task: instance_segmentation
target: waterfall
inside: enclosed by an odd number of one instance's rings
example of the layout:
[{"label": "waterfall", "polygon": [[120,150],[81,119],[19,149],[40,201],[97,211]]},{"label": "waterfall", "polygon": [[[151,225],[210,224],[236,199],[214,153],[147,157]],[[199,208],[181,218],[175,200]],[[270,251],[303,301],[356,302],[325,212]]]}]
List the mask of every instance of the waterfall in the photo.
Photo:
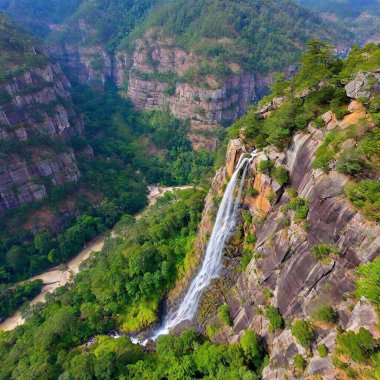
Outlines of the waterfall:
[{"label": "waterfall", "polygon": [[[163,322],[162,326],[152,334],[149,338],[155,340],[158,336],[168,334],[174,327],[187,320],[192,320],[195,316],[200,299],[204,291],[210,284],[212,280],[218,277],[222,267],[223,250],[227,240],[231,235],[235,227],[237,214],[247,170],[250,163],[257,155],[256,150],[250,155],[243,155],[240,159],[234,172],[227,186],[218,211],[216,219],[206,251],[205,257],[202,266],[200,270],[193,280],[183,300],[177,310],[168,313]],[[240,178],[237,195],[235,197],[235,190]],[[132,340],[138,342],[137,338]],[[241,171],[243,171],[241,177],[240,176]],[[147,343],[147,340],[142,343]]]}]

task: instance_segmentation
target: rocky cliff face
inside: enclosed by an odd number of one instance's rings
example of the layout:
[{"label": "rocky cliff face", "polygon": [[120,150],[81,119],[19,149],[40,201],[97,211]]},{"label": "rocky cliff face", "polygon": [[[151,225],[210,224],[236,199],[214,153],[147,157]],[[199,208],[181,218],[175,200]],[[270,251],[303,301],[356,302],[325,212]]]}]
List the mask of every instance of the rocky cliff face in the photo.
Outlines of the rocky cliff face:
[{"label": "rocky cliff face", "polygon": [[0,142],[3,147],[0,168],[0,211],[16,207],[33,201],[42,199],[46,194],[48,183],[54,186],[78,180],[80,174],[75,159],[73,151],[65,147],[64,143],[66,139],[81,132],[83,128],[83,120],[76,115],[72,107],[70,95],[70,85],[59,64],[48,63],[44,66],[31,69],[0,85],[1,102],[0,107]]},{"label": "rocky cliff face", "polygon": [[[336,344],[336,337],[339,329],[358,331],[360,327],[365,327],[377,337],[379,333],[376,328],[378,317],[375,308],[364,298],[357,302],[352,295],[355,290],[354,271],[359,264],[371,262],[380,255],[380,225],[365,219],[344,197],[344,188],[349,178],[333,170],[326,174],[311,167],[316,152],[330,126],[331,118],[328,118],[324,131],[310,128],[309,132],[296,135],[290,148],[283,153],[271,148],[257,158],[251,165],[246,187],[255,189],[246,193],[242,206],[243,212],[249,214],[253,222],[247,223],[247,218],[241,218],[237,227],[237,233],[227,245],[225,253],[225,268],[221,277],[203,297],[198,318],[202,328],[217,321],[217,305],[228,302],[233,323],[231,328],[218,328],[214,340],[237,342],[247,328],[251,328],[262,337],[269,350],[270,363],[263,371],[263,379],[297,378],[293,360],[297,353],[309,361],[302,378],[321,376],[325,379],[338,379],[339,371],[332,363],[332,353]],[[338,327],[320,324],[314,327],[316,337],[310,351],[301,346],[288,329],[272,332],[264,310],[269,305],[277,308],[286,321],[310,318],[318,307],[325,305],[332,306],[338,315]],[[270,159],[276,164],[286,167],[289,172],[290,186],[297,191],[299,197],[307,200],[309,209],[305,221],[299,221],[287,206],[292,196],[268,174],[258,171],[258,162]],[[240,235],[241,230],[245,236],[252,234],[255,238],[253,258],[245,270],[238,276],[234,270],[233,259],[243,251]],[[226,166],[221,172],[231,174],[241,153],[247,150],[239,140],[233,140],[228,147]],[[319,260],[312,253],[313,247],[320,244],[332,245],[338,251],[326,260]],[[360,111],[354,101],[350,106],[351,113],[340,122],[340,127],[345,128],[345,120]],[[325,344],[331,354],[321,358],[316,347],[321,343]],[[219,172],[215,181],[222,189]],[[212,223],[206,223],[206,230],[211,230]]]},{"label": "rocky cliff face", "polygon": [[[173,39],[156,36],[154,32],[150,31],[142,38],[135,41],[134,52],[118,51],[113,55],[108,53],[102,45],[84,47],[68,43],[61,45],[55,45],[50,47],[51,54],[62,64],[69,76],[71,81],[78,83],[94,84],[98,83],[104,84],[107,79],[115,82],[125,97],[130,98],[136,108],[142,110],[156,109],[169,111],[175,116],[181,119],[191,119],[191,131],[189,136],[193,142],[195,148],[205,147],[213,150],[216,140],[214,126],[229,124],[246,113],[247,107],[265,94],[272,80],[270,77],[254,73],[246,73],[241,71],[238,65],[231,64],[230,73],[222,79],[217,79],[212,72],[201,71],[208,65],[204,59],[177,46]],[[78,30],[82,30],[87,26],[78,24]],[[286,74],[290,74],[294,68],[290,68]]]},{"label": "rocky cliff face", "polygon": [[218,80],[211,74],[202,74],[190,79],[190,74],[200,69],[204,63],[201,58],[176,46],[173,40],[167,39],[162,40],[154,38],[151,34],[135,42],[135,53],[130,57],[125,53],[118,55],[117,64],[118,69],[123,68],[124,74],[117,74],[119,85],[123,77],[128,79],[128,89],[126,94],[138,109],[167,109],[180,119],[191,119],[192,125],[213,125],[221,123],[230,123],[245,113],[249,104],[253,103],[256,98],[257,86],[255,75],[240,72],[239,67],[233,67],[235,73],[222,80]]},{"label": "rocky cliff face", "polygon": [[[52,56],[61,63],[72,83],[89,84],[95,84],[99,83],[103,85],[108,80],[112,80],[114,75],[113,68],[113,56],[108,53],[102,45],[89,46],[89,47],[68,43],[61,44],[50,45],[49,50]],[[116,71],[115,76],[118,75]]]}]

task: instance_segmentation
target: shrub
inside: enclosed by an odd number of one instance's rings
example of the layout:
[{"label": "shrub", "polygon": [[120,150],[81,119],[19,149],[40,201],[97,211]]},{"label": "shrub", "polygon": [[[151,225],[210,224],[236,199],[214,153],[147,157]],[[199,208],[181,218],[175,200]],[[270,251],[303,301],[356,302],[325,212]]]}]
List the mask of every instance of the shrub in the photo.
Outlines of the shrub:
[{"label": "shrub", "polygon": [[315,159],[312,165],[313,169],[320,169],[324,171],[328,171],[331,162],[335,156],[340,142],[342,138],[338,136],[331,133],[327,135],[322,145],[317,149]]},{"label": "shrub", "polygon": [[311,327],[309,322],[302,320],[298,320],[293,323],[291,327],[291,331],[293,335],[296,339],[303,347],[308,348],[313,340],[314,338],[314,333]]},{"label": "shrub", "polygon": [[308,204],[306,200],[302,198],[297,196],[296,198],[291,199],[288,205],[288,209],[295,211],[295,217],[296,221],[301,221],[305,219],[306,219],[309,209]]},{"label": "shrub", "polygon": [[252,216],[250,212],[245,210],[242,211],[242,216],[245,223],[245,224],[250,225],[252,222]]},{"label": "shrub", "polygon": [[272,332],[283,327],[284,323],[283,319],[278,309],[274,307],[268,305],[265,309],[265,317],[269,320],[270,324],[269,330]]},{"label": "shrub", "polygon": [[252,187],[253,188],[250,188],[247,190],[247,194],[252,197],[254,197],[260,194],[258,190]]},{"label": "shrub", "polygon": [[358,333],[352,331],[348,331],[342,334],[338,335],[337,342],[341,351],[349,356],[353,360],[360,363],[364,363],[368,362],[371,354],[378,347],[377,343],[370,332],[362,327],[361,327]]},{"label": "shrub", "polygon": [[325,344],[320,344],[317,346],[317,350],[321,358],[323,358],[327,356],[328,354],[328,350]]},{"label": "shrub", "polygon": [[262,173],[269,174],[271,173],[273,167],[273,163],[269,160],[261,160],[259,163],[258,167],[258,171]]},{"label": "shrub", "polygon": [[355,283],[357,287],[356,292],[359,297],[365,296],[367,298],[376,305],[379,306],[380,304],[380,258],[376,258],[373,262],[366,264],[360,265],[356,271],[357,279]]},{"label": "shrub", "polygon": [[218,314],[220,319],[224,324],[228,326],[232,326],[232,320],[230,314],[230,309],[228,305],[226,304],[222,304],[218,309]]},{"label": "shrub", "polygon": [[338,248],[328,244],[320,244],[313,246],[312,251],[312,256],[318,260],[323,261],[328,258],[333,254],[339,254],[339,252]]},{"label": "shrub", "polygon": [[244,271],[252,259],[253,255],[252,251],[248,250],[244,250],[241,260],[241,267],[242,271]]},{"label": "shrub", "polygon": [[276,198],[276,194],[272,191],[267,195],[268,202],[269,201],[271,204],[275,202],[277,197]]},{"label": "shrub", "polygon": [[281,185],[285,185],[288,184],[289,180],[289,174],[285,167],[281,166],[277,166],[279,167],[274,168],[272,172],[272,175],[275,180]]},{"label": "shrub", "polygon": [[301,370],[305,369],[306,367],[307,362],[306,361],[302,356],[301,354],[297,354],[293,359],[295,367]]},{"label": "shrub", "polygon": [[351,184],[346,187],[346,193],[349,200],[357,207],[358,207],[369,220],[380,221],[380,182],[372,180],[364,180],[360,182],[355,184]]},{"label": "shrub", "polygon": [[253,364],[255,368],[259,367],[261,363],[262,351],[262,346],[259,341],[259,338],[255,332],[251,330],[247,330],[240,341],[240,345],[242,349],[247,360]]},{"label": "shrub", "polygon": [[363,171],[364,167],[364,162],[358,150],[353,148],[349,148],[344,150],[338,159],[337,165],[336,167],[338,172],[350,175],[355,176],[359,174]]},{"label": "shrub", "polygon": [[338,315],[337,314],[333,308],[326,305],[321,305],[314,311],[313,316],[314,319],[320,321],[330,323],[335,323],[337,319]]}]

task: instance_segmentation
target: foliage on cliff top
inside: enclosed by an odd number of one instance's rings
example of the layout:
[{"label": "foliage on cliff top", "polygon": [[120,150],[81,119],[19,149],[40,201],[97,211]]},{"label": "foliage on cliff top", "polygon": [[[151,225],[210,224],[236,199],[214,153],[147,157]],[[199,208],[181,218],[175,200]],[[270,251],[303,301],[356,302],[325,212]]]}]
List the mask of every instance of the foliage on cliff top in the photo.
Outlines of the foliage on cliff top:
[{"label": "foliage on cliff top", "polygon": [[[324,124],[320,116],[331,109],[339,119],[347,113],[347,106],[349,102],[344,86],[350,80],[361,70],[373,70],[379,67],[380,44],[370,44],[362,48],[355,47],[347,59],[343,60],[335,56],[331,44],[320,40],[312,40],[307,44],[308,49],[303,55],[300,62],[300,69],[293,79],[286,81],[283,77],[279,77],[272,88],[272,94],[262,100],[258,107],[251,107],[246,116],[238,120],[231,128],[230,137],[238,136],[240,129],[244,130],[245,139],[259,148],[272,144],[282,149],[286,148],[292,140],[292,135],[307,128],[311,121],[316,128]],[[326,142],[320,153],[325,153],[320,168],[327,169],[329,161],[330,149]],[[272,102],[275,97],[280,100],[277,106],[270,105],[271,109],[264,117],[259,111],[261,107]],[[369,104],[368,108],[373,110],[373,119],[377,121],[378,103],[375,97]]]},{"label": "foliage on cliff top", "polygon": [[334,19],[346,26],[354,33],[358,42],[363,43],[372,36],[377,34],[380,26],[380,0],[308,0],[298,0],[298,3],[304,6],[317,11],[322,14],[322,16],[330,19]]},{"label": "foliage on cliff top", "polygon": [[104,45],[112,53],[123,38],[127,36],[139,24],[146,14],[146,13],[156,2],[156,0],[128,0],[124,1],[118,0],[110,0],[106,1],[100,0],[83,0],[77,10],[64,23],[60,31],[55,31],[50,34],[49,39],[53,42],[71,42],[85,46]]},{"label": "foliage on cliff top", "polygon": [[241,1],[195,0],[190,2],[185,0],[170,0],[160,2],[148,15],[144,23],[125,40],[125,44],[131,44],[135,38],[142,36],[145,31],[151,28],[161,30],[169,36],[175,36],[178,43],[186,49],[191,49],[202,56],[218,57],[224,61],[237,63],[246,69],[257,70],[261,72],[283,68],[295,62],[303,48],[304,42],[313,37],[322,37],[328,40],[335,40],[339,38],[339,32],[329,24],[325,24],[316,14],[287,0],[281,2],[273,0],[245,0]]},{"label": "foliage on cliff top", "polygon": [[41,48],[37,42],[18,27],[6,16],[0,13],[0,83],[9,80],[16,75],[21,74],[30,69],[36,67],[44,66],[48,60],[41,50]]},{"label": "foliage on cliff top", "polygon": [[32,30],[40,36],[44,36],[51,32],[50,25],[53,24],[58,24],[73,14],[84,0],[14,0],[0,0],[0,10],[1,10],[9,14],[20,24],[27,28]]}]

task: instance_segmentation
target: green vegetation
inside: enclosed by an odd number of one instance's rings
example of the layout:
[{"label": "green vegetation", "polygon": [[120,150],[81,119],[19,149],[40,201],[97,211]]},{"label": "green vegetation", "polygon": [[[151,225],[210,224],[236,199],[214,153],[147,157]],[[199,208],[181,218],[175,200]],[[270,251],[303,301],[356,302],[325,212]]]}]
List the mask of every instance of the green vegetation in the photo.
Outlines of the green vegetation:
[{"label": "green vegetation", "polygon": [[313,313],[313,319],[315,320],[324,322],[329,323],[335,323],[337,320],[338,316],[334,309],[331,307],[326,305],[322,305],[318,307],[317,307]]},{"label": "green vegetation", "polygon": [[297,354],[293,359],[295,365],[297,369],[302,370],[306,368],[307,363],[306,361],[301,354]]},{"label": "green vegetation", "polygon": [[245,270],[251,261],[253,257],[253,252],[249,250],[244,250],[241,259],[241,270],[244,271],[246,271]]},{"label": "green vegetation", "polygon": [[304,199],[300,197],[296,196],[290,200],[287,206],[287,209],[292,210],[295,212],[295,220],[298,222],[302,221],[306,219],[308,214],[309,208],[307,200]]},{"label": "green vegetation", "polygon": [[[47,58],[43,53],[41,47],[32,38],[28,36],[7,17],[0,13],[0,48],[1,52],[0,61],[0,84],[12,79],[15,76],[20,75],[33,68],[46,66]],[[7,100],[2,92],[2,99],[1,104]]]},{"label": "green vegetation", "polygon": [[10,316],[26,301],[35,297],[40,291],[43,285],[42,280],[35,280],[33,281],[29,281],[11,288],[4,284],[0,284],[0,320],[6,318]]},{"label": "green vegetation", "polygon": [[349,184],[346,189],[347,198],[360,210],[361,210],[368,219],[376,221],[380,221],[380,184],[378,181],[370,180],[363,180],[362,182]]},{"label": "green vegetation", "polygon": [[378,342],[375,340],[370,332],[362,327],[360,327],[358,334],[352,331],[348,331],[338,335],[337,340],[338,347],[337,352],[339,354],[347,354],[353,361],[361,363],[368,363],[371,356],[379,346]]},{"label": "green vegetation", "polygon": [[[378,32],[380,24],[380,13],[379,9],[380,5],[380,0],[354,0],[350,1],[334,0],[322,0],[318,1],[308,0],[298,0],[298,3],[304,6],[322,13],[330,15],[330,17],[337,19],[337,23],[348,28],[355,36],[356,41],[363,43]],[[364,13],[369,16],[363,17]]]},{"label": "green vegetation", "polygon": [[[160,4],[150,12],[142,25],[125,40],[123,46],[130,45],[133,40],[152,28],[156,29],[165,35],[174,36],[180,45],[212,60],[222,63],[236,62],[245,69],[265,71],[272,71],[289,65],[297,59],[300,51],[296,46],[301,45],[314,36],[319,35],[328,39],[337,37],[337,32],[319,19],[311,12],[294,4],[290,1],[284,1],[280,3],[276,1],[246,0],[239,2],[229,0],[222,3],[216,0],[201,1],[197,0],[190,3],[183,0],[170,0]],[[330,31],[326,33],[323,29]],[[227,69],[226,65],[223,70]]]},{"label": "green vegetation", "polygon": [[73,14],[84,0],[49,0],[49,2],[42,0],[2,0],[0,3],[0,9],[10,14],[18,23],[22,24],[36,33],[41,36],[45,36],[50,32],[49,23],[58,23],[62,22]]},{"label": "green vegetation", "polygon": [[317,347],[317,349],[319,356],[323,358],[327,356],[328,354],[328,350],[325,344],[319,344]]},{"label": "green vegetation", "polygon": [[[362,48],[354,48],[346,60],[342,60],[336,57],[332,50],[332,45],[320,40],[312,40],[307,45],[307,50],[301,58],[300,70],[291,80],[287,81],[280,75],[272,87],[272,94],[261,101],[258,107],[250,107],[246,116],[235,122],[229,134],[234,137],[243,128],[246,142],[260,148],[273,144],[283,151],[289,144],[293,134],[305,130],[310,123],[317,129],[325,125],[321,117],[326,111],[333,111],[338,120],[347,114],[347,105],[349,101],[344,88],[347,82],[353,78],[359,70],[372,70],[378,68],[380,50],[379,45],[370,44]],[[359,147],[345,151],[340,155],[338,162],[338,170],[346,174],[357,177],[365,174],[369,169],[376,172],[380,170],[379,162],[374,153],[380,145],[378,133],[371,131],[370,124],[364,121],[365,127],[365,133],[357,131],[353,137],[342,133],[333,132],[327,135],[323,144],[318,148],[313,166],[328,172],[337,154],[341,152],[340,145],[345,140],[354,137],[359,143]],[[279,105],[264,118],[258,112],[261,108],[275,97],[281,97]],[[376,97],[369,102],[366,98],[366,106],[371,114],[372,119],[377,123],[379,110],[378,101]],[[375,139],[367,139],[368,133]],[[372,130],[377,132],[378,126]]]},{"label": "green vegetation", "polygon": [[286,185],[289,183],[290,177],[289,179],[289,174],[286,168],[282,166],[276,166],[272,171],[272,175],[275,180],[281,185]]},{"label": "green vegetation", "polygon": [[[196,184],[208,185],[208,178],[212,176],[215,154],[206,152],[194,152],[187,138],[188,124],[180,121],[163,112],[152,112],[141,114],[132,110],[130,104],[118,96],[112,86],[108,86],[105,93],[96,93],[88,87],[81,86],[74,89],[73,100],[79,112],[86,116],[86,131],[84,135],[73,138],[70,144],[76,150],[82,175],[80,183],[58,188],[53,187],[48,178],[44,184],[48,192],[48,197],[41,202],[3,213],[0,218],[0,269],[5,273],[1,276],[10,282],[28,277],[41,271],[52,265],[68,260],[81,249],[86,242],[110,228],[126,213],[133,214],[141,210],[146,204],[146,183],[161,183],[167,185]],[[35,243],[33,235],[19,226],[34,211],[47,207],[59,215],[61,206],[67,199],[74,200],[81,216],[68,219],[63,230],[51,234],[48,230],[49,249],[40,249]],[[100,199],[99,207],[95,208],[80,192],[91,193],[95,198]],[[81,156],[81,149],[89,144],[93,147],[95,157]],[[49,140],[36,140],[35,146],[54,146],[53,142]],[[158,153],[150,155],[145,154],[151,149]],[[61,150],[63,143],[55,141]]]},{"label": "green vegetation", "polygon": [[230,309],[228,304],[223,304],[218,308],[218,312],[219,318],[224,324],[228,326],[232,326],[232,320],[230,314]]},{"label": "green vegetation", "polygon": [[273,168],[273,162],[269,160],[261,160],[259,163],[258,167],[258,171],[262,173],[269,174],[270,174]]},{"label": "green vegetation", "polygon": [[330,259],[332,255],[338,255],[340,250],[336,247],[330,244],[318,244],[314,246],[313,245],[312,252],[313,257],[322,262],[328,262]]},{"label": "green vegetation", "polygon": [[291,329],[291,331],[293,335],[297,340],[303,347],[308,348],[313,340],[314,338],[314,332],[311,327],[310,323],[307,321],[301,320],[297,320],[292,324]]},{"label": "green vegetation", "polygon": [[278,309],[274,307],[270,306],[266,306],[265,309],[265,317],[269,320],[270,324],[269,331],[274,332],[278,329],[283,328],[284,324],[283,318],[282,317]]},{"label": "green vegetation", "polygon": [[357,287],[356,291],[358,296],[361,297],[363,296],[367,298],[372,302],[378,307],[380,306],[380,258],[376,258],[373,262],[366,264],[362,264],[356,271],[357,278],[355,283]]},{"label": "green vegetation", "polygon": [[[75,367],[75,362],[86,362],[88,358],[86,351],[78,347],[95,334],[104,333],[117,326],[125,331],[129,331],[142,328],[156,321],[160,302],[182,273],[186,273],[184,266],[186,256],[191,254],[192,247],[203,206],[204,191],[186,190],[173,194],[167,194],[145,215],[136,224],[132,218],[127,218],[118,226],[119,236],[107,242],[102,252],[91,259],[91,265],[87,265],[77,276],[73,284],[58,289],[54,295],[48,295],[45,307],[34,306],[28,313],[31,317],[24,326],[0,337],[0,362],[2,369],[0,378],[10,378],[13,371],[17,371],[19,378],[57,378],[58,374]],[[38,246],[46,248],[44,238],[40,237],[36,242]],[[14,356],[19,364],[15,365]]]}]

